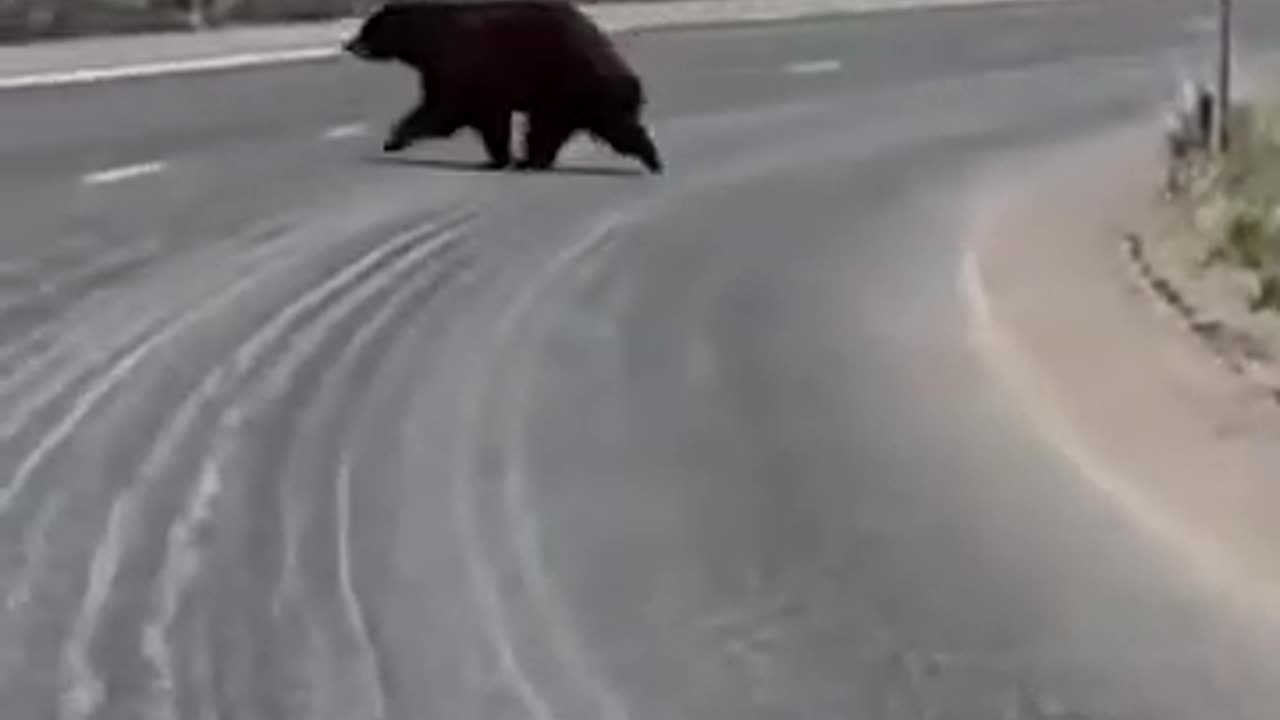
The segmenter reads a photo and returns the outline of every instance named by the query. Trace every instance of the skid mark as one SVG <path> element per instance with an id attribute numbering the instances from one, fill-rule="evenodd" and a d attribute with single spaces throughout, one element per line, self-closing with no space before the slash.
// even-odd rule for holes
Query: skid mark
<path id="1" fill-rule="evenodd" d="M 477 450 L 464 450 L 454 469 L 455 504 L 454 511 L 473 590 L 483 609 L 490 640 L 501 664 L 504 677 L 536 720 L 552 720 L 555 716 L 548 702 L 525 672 L 513 643 L 509 615 L 501 594 L 495 569 L 486 558 L 478 528 L 473 466 Z M 502 349 L 537 297 L 549 284 L 591 251 L 607 244 L 624 218 L 617 214 L 610 214 L 580 241 L 569 246 L 553 257 L 534 277 L 502 314 L 493 337 L 491 357 L 499 357 Z M 489 399 L 487 390 L 477 390 L 464 410 L 463 425 L 466 438 L 483 438 L 484 408 Z M 616 719 L 626 718 L 625 708 L 609 689 L 589 675 L 578 674 L 577 679 L 593 687 L 606 717 Z M 569 638 L 569 630 L 562 624 L 549 629 L 558 648 L 578 670 L 583 663 L 571 661 L 579 655 Z M 530 559 L 528 548 L 521 548 L 521 573 L 527 580 L 539 572 Z M 543 604 L 538 608 L 549 621 L 558 617 Z M 474 387 L 489 389 L 489 382 L 475 382 Z M 540 593 L 535 601 L 546 598 Z"/>
<path id="2" fill-rule="evenodd" d="M 82 182 L 87 185 L 105 185 L 118 183 L 133 179 L 161 173 L 168 169 L 168 164 L 161 161 L 153 161 L 122 166 L 86 174 L 82 178 Z"/>
<path id="3" fill-rule="evenodd" d="M 323 332 L 331 327 L 325 320 L 356 307 L 357 302 L 395 278 L 395 271 L 418 262 L 459 238 L 458 228 L 472 217 L 469 213 L 443 223 L 437 220 L 396 235 L 281 309 L 239 346 L 222 366 L 212 372 L 178 409 L 178 416 L 188 421 L 177 425 L 174 434 L 163 436 L 143 466 L 157 473 L 178 447 L 183 433 L 191 430 L 200 410 L 223 392 L 229 392 L 231 381 L 241 381 L 262 364 L 278 340 L 309 313 L 340 297 L 343 301 L 337 309 L 322 313 L 312 321 L 312 332 Z M 190 536 L 204 521 L 206 509 L 221 484 L 221 463 L 207 464 L 200 483 L 203 489 L 187 507 L 195 509 L 171 529 L 164 570 L 160 573 L 160 584 L 153 597 L 154 615 L 144 630 L 143 643 L 157 679 L 152 692 L 158 708 L 155 718 L 174 718 L 177 712 L 173 704 L 172 653 L 167 641 L 179 603 L 200 563 L 199 551 L 192 546 Z M 238 431 L 245 408 L 239 404 L 229 408 L 216 425 L 214 437 L 227 444 Z M 406 249 L 411 251 L 394 266 L 391 276 L 378 285 L 365 275 L 376 271 L 378 264 Z M 269 387 L 280 367 L 291 368 L 296 364 L 291 353 L 281 360 L 265 381 Z M 425 235 L 443 231 L 442 235 L 415 248 Z M 215 455 L 223 457 L 230 449 L 225 447 Z M 290 568 L 285 567 L 282 578 L 289 577 Z M 300 349 L 310 350 L 307 344 L 299 344 Z M 281 591 L 277 589 L 277 607 Z"/>

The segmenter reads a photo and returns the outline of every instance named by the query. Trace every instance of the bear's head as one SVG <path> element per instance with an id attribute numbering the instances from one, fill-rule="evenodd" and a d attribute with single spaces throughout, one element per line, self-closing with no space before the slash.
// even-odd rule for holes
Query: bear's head
<path id="1" fill-rule="evenodd" d="M 407 58 L 412 51 L 413 32 L 407 32 L 409 24 L 409 16 L 412 11 L 411 7 L 404 4 L 390 3 L 378 8 L 364 20 L 356 34 L 343 47 L 344 51 L 364 60 L 382 62 Z"/>

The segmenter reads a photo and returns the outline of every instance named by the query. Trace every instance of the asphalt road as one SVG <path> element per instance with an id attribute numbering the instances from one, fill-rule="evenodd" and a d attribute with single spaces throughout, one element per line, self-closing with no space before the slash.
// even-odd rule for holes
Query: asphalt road
<path id="1" fill-rule="evenodd" d="M 960 250 L 953 231 L 969 170 L 988 160 L 1125 121 L 1167 89 L 1169 60 L 1190 41 L 1194 1 L 1142 0 L 1019 10 L 927 13 L 749 28 L 643 34 L 624 44 L 651 84 L 653 125 L 671 170 L 658 178 L 586 144 L 575 147 L 560 172 L 522 177 L 470 169 L 483 158 L 472 138 L 418 147 L 399 160 L 377 155 L 381 131 L 409 100 L 409 76 L 356 61 L 0 95 L 0 717 L 9 718 L 179 719 L 892 720 L 1223 720 L 1277 716 L 1275 631 L 1231 614 L 1046 448 L 969 349 L 955 277 Z M 1245 38 L 1255 46 L 1280 32 L 1280 7 L 1243 6 Z"/>

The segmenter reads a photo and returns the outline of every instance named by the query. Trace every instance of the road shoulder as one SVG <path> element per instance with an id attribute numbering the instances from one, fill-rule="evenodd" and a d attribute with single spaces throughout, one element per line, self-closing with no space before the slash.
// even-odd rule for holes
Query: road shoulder
<path id="1" fill-rule="evenodd" d="M 1255 609 L 1274 610 L 1280 597 L 1280 526 L 1273 519 L 1280 500 L 1280 408 L 1263 390 L 1229 371 L 1145 285 L 1126 252 L 1125 235 L 1155 227 L 1158 168 L 1155 125 L 1126 126 L 1101 137 L 1025 156 L 997 168 L 975 185 L 966 232 L 968 242 L 964 281 L 976 339 L 983 354 L 1037 424 L 1084 474 L 1167 546 L 1189 560 L 1222 591 Z"/>

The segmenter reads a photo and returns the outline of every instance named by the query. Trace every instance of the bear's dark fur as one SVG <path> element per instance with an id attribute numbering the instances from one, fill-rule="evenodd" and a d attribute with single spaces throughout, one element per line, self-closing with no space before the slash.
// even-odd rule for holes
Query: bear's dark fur
<path id="1" fill-rule="evenodd" d="M 383 6 L 368 17 L 344 49 L 356 56 L 371 61 L 401 61 L 418 72 L 422 96 L 418 105 L 394 125 L 383 147 L 388 152 L 400 151 L 419 139 L 448 137 L 465 127 L 480 133 L 492 168 L 511 165 L 510 123 L 513 112 L 527 115 L 525 155 L 516 165 L 521 169 L 551 168 L 564 144 L 579 130 L 586 131 L 621 154 L 639 159 L 651 173 L 664 169 L 659 153 L 640 117 L 646 100 L 641 79 L 620 55 L 610 38 L 576 7 L 560 0 L 437 0 L 433 2 L 397 2 Z"/>

